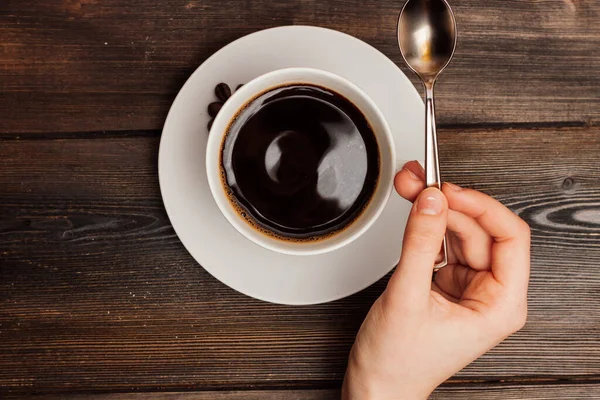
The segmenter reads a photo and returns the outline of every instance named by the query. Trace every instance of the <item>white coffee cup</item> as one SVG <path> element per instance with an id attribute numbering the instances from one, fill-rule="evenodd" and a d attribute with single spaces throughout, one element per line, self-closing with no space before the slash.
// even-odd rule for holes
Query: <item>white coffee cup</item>
<path id="1" fill-rule="evenodd" d="M 221 212 L 233 227 L 244 236 L 256 244 L 273 251 L 293 255 L 315 255 L 335 250 L 347 245 L 365 233 L 381 214 L 389 198 L 393 185 L 393 180 L 396 170 L 395 148 L 392 135 L 385 117 L 370 97 L 360 88 L 342 77 L 326 71 L 309 68 L 288 68 L 274 71 L 260 76 L 245 84 L 226 101 L 214 121 L 210 131 L 206 152 L 206 167 L 209 186 L 215 201 Z M 302 242 L 275 238 L 259 231 L 247 222 L 235 209 L 226 193 L 221 174 L 221 151 L 224 138 L 232 121 L 243 108 L 259 95 L 279 87 L 290 84 L 310 84 L 326 88 L 341 95 L 352 102 L 362 113 L 370 124 L 376 137 L 380 155 L 380 173 L 377 186 L 368 205 L 356 219 L 338 233 L 319 240 Z"/>

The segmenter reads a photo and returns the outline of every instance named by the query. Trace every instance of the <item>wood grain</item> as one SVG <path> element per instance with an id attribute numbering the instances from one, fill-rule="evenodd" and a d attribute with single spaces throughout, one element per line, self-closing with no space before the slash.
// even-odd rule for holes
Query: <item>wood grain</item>
<path id="1" fill-rule="evenodd" d="M 465 387 L 450 386 L 440 387 L 430 396 L 430 400 L 552 400 L 574 400 L 597 399 L 600 388 L 599 384 L 584 384 L 522 385 L 472 385 Z M 34 396 L 38 400 L 136 400 L 140 399 L 189 400 L 271 400 L 279 399 L 294 400 L 338 400 L 340 396 L 340 389 L 324 389 L 322 390 L 289 390 L 251 391 L 226 391 L 192 392 L 131 393 L 91 394 L 67 394 Z M 7 399 L 13 398 L 9 395 Z"/>
<path id="2" fill-rule="evenodd" d="M 145 399 L 152 400 L 156 399 L 173 400 L 271 400 L 275 399 L 298 400 L 340 400 L 340 390 L 330 389 L 332 390 L 283 390 L 261 391 L 220 391 L 198 392 L 172 392 L 150 393 L 125 393 L 103 394 L 75 394 L 71 395 L 67 394 L 35 396 L 35 399 L 46 400 L 56 400 L 60 399 L 71 400 L 134 400 Z"/>
<path id="3" fill-rule="evenodd" d="M 111 131 L 161 128 L 174 96 L 192 71 L 210 55 L 228 42 L 257 30 L 281 25 L 300 24 L 323 26 L 351 34 L 375 46 L 398 64 L 402 64 L 396 42 L 395 25 L 403 1 L 381 0 L 286 1 L 192 0 L 167 0 L 156 2 L 145 0 L 11 0 L 0 3 L 0 107 L 4 112 L 0 124 L 0 133 Z M 471 124 L 548 122 L 597 124 L 600 118 L 600 58 L 596 55 L 600 44 L 600 2 L 593 0 L 550 0 L 527 2 L 516 0 L 454 0 L 452 4 L 457 16 L 460 36 L 456 57 L 441 79 L 437 90 L 439 123 L 444 124 Z"/>
<path id="4" fill-rule="evenodd" d="M 348 350 L 368 308 L 384 287 L 385 280 L 355 296 L 329 304 L 305 307 L 288 307 L 264 303 L 243 296 L 219 283 L 195 263 L 176 238 L 162 207 L 156 176 L 157 136 L 58 140 L 0 140 L 0 366 L 0 392 L 142 390 L 329 388 L 341 384 Z M 527 327 L 461 372 L 456 379 L 497 379 L 540 377 L 563 379 L 600 374 L 600 167 L 596 159 L 600 151 L 600 127 L 555 129 L 440 131 L 442 167 L 446 179 L 485 191 L 501 200 L 526 219 L 533 228 L 533 266 L 530 293 L 530 315 Z"/>
<path id="5" fill-rule="evenodd" d="M 470 384 L 466 386 L 443 386 L 439 388 L 430 396 L 430 400 L 558 400 L 572 400 L 597 399 L 600 392 L 600 384 L 596 383 L 556 384 L 539 384 L 535 385 L 527 384 Z M 35 400 L 136 400 L 140 399 L 189 400 L 269 400 L 273 399 L 300 400 L 338 400 L 340 396 L 340 389 L 322 389 L 314 390 L 307 389 L 303 390 L 263 390 L 188 392 L 132 393 L 114 393 L 70 394 L 66 393 L 35 396 Z M 5 399 L 28 398 L 24 396 L 14 396 L 8 395 Z"/>

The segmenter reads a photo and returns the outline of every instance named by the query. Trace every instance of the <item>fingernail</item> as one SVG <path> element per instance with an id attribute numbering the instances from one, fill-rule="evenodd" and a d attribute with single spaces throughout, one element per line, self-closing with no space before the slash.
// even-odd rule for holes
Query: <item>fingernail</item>
<path id="1" fill-rule="evenodd" d="M 410 169 L 406 168 L 403 169 L 406 170 L 409 174 L 409 175 L 411 178 L 412 179 L 420 182 L 421 181 Z"/>
<path id="2" fill-rule="evenodd" d="M 433 216 L 438 215 L 442 212 L 442 207 L 443 203 L 442 194 L 439 190 L 436 189 L 432 190 L 427 190 L 422 193 L 419 198 L 417 206 L 417 209 L 420 214 Z"/>
<path id="3" fill-rule="evenodd" d="M 447 182 L 443 183 L 448 186 L 448 187 L 454 191 L 459 191 L 463 190 L 463 188 L 457 185 Z"/>
<path id="4" fill-rule="evenodd" d="M 416 161 L 420 168 L 420 170 L 423 175 L 425 174 L 425 170 L 421 162 L 420 161 Z"/>

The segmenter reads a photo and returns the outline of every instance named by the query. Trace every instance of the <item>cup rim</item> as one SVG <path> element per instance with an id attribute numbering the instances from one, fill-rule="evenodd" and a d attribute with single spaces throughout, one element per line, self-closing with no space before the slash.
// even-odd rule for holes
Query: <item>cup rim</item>
<path id="1" fill-rule="evenodd" d="M 251 80 L 233 93 L 231 97 L 226 101 L 214 120 L 210 130 L 206 150 L 206 172 L 211 194 L 221 213 L 235 230 L 247 239 L 260 246 L 269 250 L 288 255 L 315 255 L 327 253 L 348 245 L 363 235 L 374 223 L 380 216 L 388 201 L 393 187 L 393 175 L 396 171 L 396 153 L 393 136 L 388 123 L 385 117 L 375 102 L 356 84 L 334 73 L 316 68 L 300 67 L 292 67 L 270 71 Z M 378 205 L 368 203 L 367 208 L 374 207 L 371 217 L 362 221 L 360 226 L 355 226 L 355 231 L 341 239 L 338 234 L 313 242 L 301 242 L 295 243 L 270 237 L 254 228 L 240 217 L 227 197 L 221 180 L 220 156 L 222 144 L 231 121 L 248 104 L 260 95 L 290 83 L 298 83 L 300 79 L 286 80 L 267 86 L 263 83 L 279 76 L 289 76 L 291 75 L 304 75 L 308 76 L 305 83 L 311 84 L 311 76 L 319 75 L 323 78 L 333 80 L 345 86 L 367 103 L 370 110 L 375 116 L 382 128 L 380 133 L 376 135 L 378 140 L 378 147 L 382 148 L 379 137 L 384 137 L 387 142 L 386 150 L 390 157 L 389 168 L 392 173 L 392 179 L 387 182 L 382 182 L 383 163 L 380 167 L 380 178 L 374 193 L 381 190 L 384 192 Z M 361 216 L 342 230 L 340 234 L 349 227 L 361 221 Z M 317 86 L 322 86 L 328 88 L 326 84 L 312 83 Z M 320 246 L 311 248 L 311 244 Z M 359 107 L 362 114 L 366 113 Z M 258 85 L 258 90 L 253 88 Z"/>

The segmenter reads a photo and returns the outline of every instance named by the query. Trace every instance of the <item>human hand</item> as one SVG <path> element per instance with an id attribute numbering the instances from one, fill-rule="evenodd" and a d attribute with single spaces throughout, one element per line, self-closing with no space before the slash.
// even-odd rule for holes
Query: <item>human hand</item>
<path id="1" fill-rule="evenodd" d="M 482 193 L 448 184 L 443 185 L 442 191 L 434 188 L 425 189 L 423 168 L 416 162 L 409 162 L 395 178 L 396 191 L 405 198 L 414 202 L 405 232 L 401 259 L 384 292 L 372 307 L 358 334 L 350 355 L 343 390 L 343 399 L 426 399 L 437 386 L 524 325 L 527 314 L 527 293 L 530 264 L 530 233 L 528 225 L 499 202 Z M 438 271 L 432 281 L 433 267 L 446 231 L 448 229 L 449 265 Z"/>

